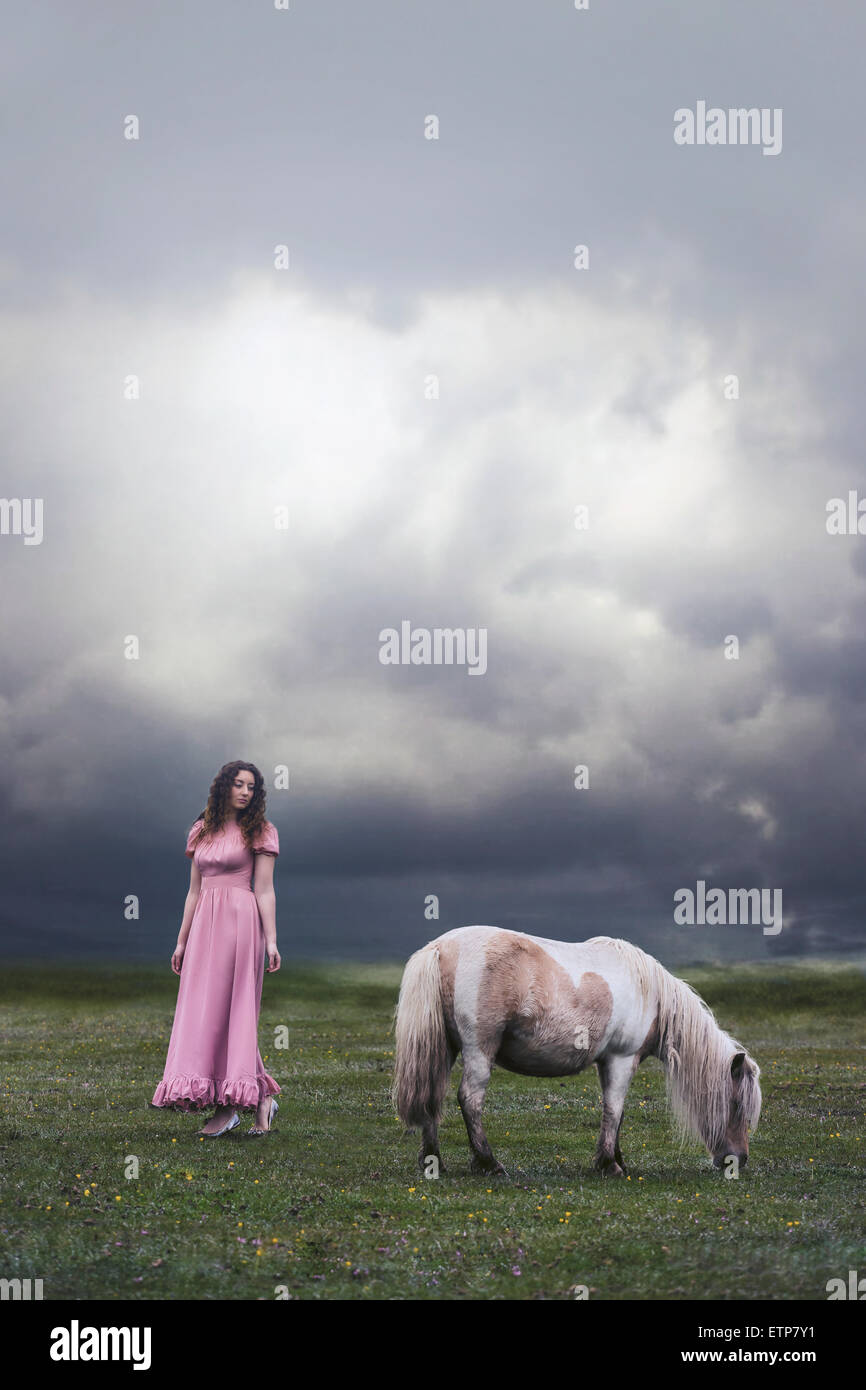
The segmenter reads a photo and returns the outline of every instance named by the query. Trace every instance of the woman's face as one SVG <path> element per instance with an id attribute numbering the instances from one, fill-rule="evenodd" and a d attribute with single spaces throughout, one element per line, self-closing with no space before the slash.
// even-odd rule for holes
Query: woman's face
<path id="1" fill-rule="evenodd" d="M 239 812 L 243 811 L 252 799 L 256 780 L 251 772 L 241 769 L 236 775 L 233 781 L 231 801 L 232 807 Z"/>

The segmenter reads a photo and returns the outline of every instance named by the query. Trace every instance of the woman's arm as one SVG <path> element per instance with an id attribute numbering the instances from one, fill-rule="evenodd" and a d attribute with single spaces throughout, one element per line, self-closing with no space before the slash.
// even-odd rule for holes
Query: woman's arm
<path id="1" fill-rule="evenodd" d="M 184 948 L 190 931 L 193 916 L 200 892 L 201 886 L 201 873 L 194 860 L 191 861 L 190 883 L 185 903 L 183 916 L 177 944 L 178 948 Z"/>
<path id="2" fill-rule="evenodd" d="M 268 972 L 279 969 L 280 959 L 276 942 L 276 901 L 273 883 L 274 865 L 274 856 L 267 853 L 256 853 L 255 858 L 253 889 L 258 905 L 265 938 L 265 946 L 269 959 Z"/>

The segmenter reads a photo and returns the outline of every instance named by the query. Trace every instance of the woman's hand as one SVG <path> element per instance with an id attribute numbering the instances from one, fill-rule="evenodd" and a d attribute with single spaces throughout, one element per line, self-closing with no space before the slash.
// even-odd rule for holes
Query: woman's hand
<path id="1" fill-rule="evenodd" d="M 269 974 L 280 969 L 281 962 L 281 958 L 275 942 L 272 944 L 266 944 L 266 951 L 268 958 L 268 965 L 267 970 Z"/>
<path id="2" fill-rule="evenodd" d="M 178 943 L 173 954 L 171 961 L 172 970 L 178 975 L 181 973 L 182 963 L 185 950 L 185 946 Z"/>

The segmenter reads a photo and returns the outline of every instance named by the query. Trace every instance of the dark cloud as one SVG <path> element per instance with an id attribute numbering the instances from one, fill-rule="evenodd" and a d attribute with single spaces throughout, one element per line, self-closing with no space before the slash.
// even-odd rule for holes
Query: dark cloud
<path id="1" fill-rule="evenodd" d="M 276 873 L 283 954 L 402 957 L 439 930 L 477 920 L 567 939 L 603 932 L 627 936 L 671 961 L 862 950 L 863 581 L 866 537 L 827 535 L 826 500 L 866 486 L 862 463 L 863 289 L 858 97 L 864 16 L 741 3 L 705 15 L 686 2 L 622 8 L 392 3 L 248 11 L 234 5 L 42 6 L 15 16 L 3 66 L 10 138 L 0 276 L 6 300 L 0 390 L 7 441 L 3 495 L 45 499 L 43 543 L 2 535 L 4 664 L 0 699 L 5 950 L 15 953 L 169 953 L 189 872 L 183 842 L 218 767 L 234 756 L 291 772 L 290 791 L 269 797 L 284 850 Z M 784 109 L 783 150 L 676 146 L 672 114 L 697 103 Z M 675 926 L 673 894 L 696 883 L 784 890 L 785 928 Z M 487 630 L 487 671 L 380 663 L 379 633 L 402 623 Z M 273 246 L 286 242 L 291 270 L 273 270 Z M 576 244 L 590 246 L 590 270 L 571 268 Z M 121 138 L 129 113 L 141 119 L 140 141 Z M 125 922 L 126 895 L 140 897 L 141 918 Z M 574 790 L 576 765 L 590 767 L 590 789 Z M 430 113 L 441 120 L 439 141 L 422 138 Z M 423 916 L 429 894 L 441 898 L 439 921 Z M 589 529 L 574 529 L 576 506 L 589 507 Z"/>

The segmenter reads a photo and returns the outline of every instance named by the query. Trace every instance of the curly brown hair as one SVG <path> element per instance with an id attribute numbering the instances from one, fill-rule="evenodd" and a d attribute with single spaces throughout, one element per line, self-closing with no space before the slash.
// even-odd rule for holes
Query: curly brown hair
<path id="1" fill-rule="evenodd" d="M 263 778 L 258 768 L 248 761 L 235 760 L 224 765 L 213 780 L 210 788 L 207 805 L 196 819 L 203 819 L 203 824 L 190 847 L 193 851 L 201 840 L 209 835 L 218 833 L 226 823 L 233 782 L 239 771 L 250 771 L 254 778 L 254 789 L 250 802 L 242 814 L 238 814 L 237 823 L 241 829 L 246 847 L 252 849 L 266 824 L 266 797 Z"/>

